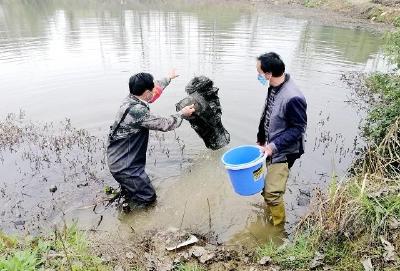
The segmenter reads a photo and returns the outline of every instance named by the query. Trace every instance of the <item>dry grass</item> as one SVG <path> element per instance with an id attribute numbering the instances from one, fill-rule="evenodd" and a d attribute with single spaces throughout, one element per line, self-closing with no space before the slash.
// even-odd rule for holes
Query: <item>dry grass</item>
<path id="1" fill-rule="evenodd" d="M 396 180 L 400 180 L 400 116 L 393 124 L 389 129 L 386 135 L 379 145 L 369 149 L 365 156 L 363 167 L 361 168 L 361 172 L 371 174 L 377 177 L 378 180 L 392 179 L 392 181 Z"/>
<path id="2" fill-rule="evenodd" d="M 359 268 L 361 258 L 372 257 L 374 266 L 382 269 L 387 268 L 400 268 L 400 263 L 398 255 L 393 256 L 398 260 L 387 260 L 386 248 L 383 240 L 387 240 L 394 247 L 395 251 L 400 251 L 400 228 L 399 224 L 400 218 L 400 174 L 399 170 L 400 158 L 400 118 L 398 118 L 388 130 L 387 134 L 379 145 L 367 150 L 362 165 L 356 170 L 357 174 L 347 179 L 341 181 L 333 179 L 328 194 L 318 192 L 313 202 L 308 215 L 302 219 L 298 226 L 296 235 L 302 236 L 306 232 L 311 233 L 313 237 L 317 236 L 315 244 L 318 244 L 316 250 L 321 252 L 347 250 L 349 251 L 345 256 L 349 259 L 353 257 L 352 268 Z M 343 256 L 336 256 L 332 259 L 338 264 L 343 264 Z"/>

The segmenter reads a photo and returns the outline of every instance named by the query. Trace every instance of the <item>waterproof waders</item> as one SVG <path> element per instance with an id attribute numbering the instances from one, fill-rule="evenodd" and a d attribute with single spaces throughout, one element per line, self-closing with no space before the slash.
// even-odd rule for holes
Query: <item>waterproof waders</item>
<path id="1" fill-rule="evenodd" d="M 277 163 L 268 165 L 267 169 L 266 179 L 265 177 L 266 184 L 264 188 L 263 194 L 267 207 L 267 211 L 270 215 L 269 220 L 273 225 L 277 225 L 281 224 L 285 222 L 285 206 L 283 197 L 286 189 L 286 185 L 289 173 L 288 163 Z"/>
<path id="2" fill-rule="evenodd" d="M 146 162 L 146 155 L 149 138 L 149 130 L 155 130 L 164 132 L 173 130 L 180 126 L 182 122 L 182 118 L 180 114 L 175 114 L 168 117 L 162 117 L 151 114 L 149 104 L 130 94 L 124 101 L 110 130 L 107 149 L 107 158 L 110 171 L 114 178 L 121 186 L 123 192 L 126 193 L 128 198 L 136 202 L 143 204 L 148 204 L 153 203 L 156 199 L 156 193 L 145 170 Z M 157 83 L 164 89 L 171 80 L 165 79 Z"/>

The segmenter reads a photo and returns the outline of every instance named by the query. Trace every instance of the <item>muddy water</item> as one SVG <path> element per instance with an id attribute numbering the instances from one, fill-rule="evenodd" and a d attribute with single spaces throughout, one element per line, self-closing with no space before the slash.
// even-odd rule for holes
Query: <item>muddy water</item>
<path id="1" fill-rule="evenodd" d="M 0 115 L 25 110 L 26 118 L 43 122 L 58 121 L 69 118 L 74 126 L 85 129 L 103 140 L 121 101 L 128 92 L 127 82 L 130 75 L 140 71 L 148 71 L 159 77 L 166 75 L 170 68 L 175 67 L 181 76 L 172 82 L 161 99 L 151 109 L 158 114 L 168 114 L 174 112 L 174 104 L 185 96 L 184 85 L 195 75 L 203 74 L 211 77 L 219 88 L 225 126 L 231 134 L 231 147 L 242 144 L 253 144 L 266 92 L 256 79 L 255 57 L 264 52 L 273 50 L 279 53 L 287 63 L 287 70 L 303 91 L 309 104 L 306 154 L 295 165 L 291 173 L 286 198 L 289 222 L 294 222 L 306 209 L 309 194 L 315 188 L 326 188 L 332 175 L 343 177 L 353 157 L 354 142 L 359 143 L 357 126 L 363 115 L 348 103 L 350 90 L 340 79 L 342 73 L 353 71 L 373 71 L 386 68 L 379 49 L 382 42 L 378 35 L 363 30 L 339 28 L 311 23 L 305 18 L 286 18 L 263 9 L 250 7 L 245 2 L 236 6 L 220 4 L 194 4 L 170 1 L 166 4 L 159 4 L 153 1 L 140 1 L 121 4 L 117 1 L 0 1 L 0 87 L 1 100 Z M 61 220 L 61 212 L 67 221 L 77 220 L 82 228 L 96 227 L 100 230 L 115 231 L 122 234 L 169 226 L 189 228 L 202 233 L 214 231 L 221 240 L 260 242 L 272 237 L 283 236 L 278 229 L 270 229 L 264 222 L 261 196 L 241 197 L 234 194 L 219 159 L 226 149 L 214 152 L 208 150 L 186 122 L 176 133 L 153 134 L 150 144 L 148 170 L 158 191 L 159 199 L 157 206 L 151 210 L 124 215 L 111 208 L 96 205 L 96 213 L 91 206 L 97 200 L 104 184 L 115 184 L 107 171 L 100 168 L 97 176 L 101 181 L 84 187 L 64 182 L 60 190 L 69 191 L 68 196 L 59 198 L 58 208 L 48 216 L 47 225 Z M 48 190 L 48 181 L 36 183 L 36 189 L 25 207 L 56 199 Z M 17 178 L 21 184 L 32 180 L 11 173 L 14 167 L 9 163 L 1 169 L 3 188 L 12 186 Z M 4 223 L 13 220 L 14 213 L 4 210 L 2 228 L 23 229 L 22 224 Z M 27 210 L 17 218 L 30 220 Z M 11 197 L 3 197 L 1 206 L 6 206 Z M 15 191 L 22 198 L 14 203 L 20 209 L 24 198 Z M 63 172 L 51 171 L 54 180 Z"/>

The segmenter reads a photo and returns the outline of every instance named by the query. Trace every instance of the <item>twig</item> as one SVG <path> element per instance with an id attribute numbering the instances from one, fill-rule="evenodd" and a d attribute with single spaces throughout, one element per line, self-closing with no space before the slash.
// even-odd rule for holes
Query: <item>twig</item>
<path id="1" fill-rule="evenodd" d="M 98 228 L 103 220 L 103 215 L 100 215 L 100 218 L 96 226 L 96 230 Z"/>
<path id="2" fill-rule="evenodd" d="M 58 232 L 56 228 L 55 227 L 55 232 L 56 238 L 57 240 L 57 236 L 58 236 L 62 245 L 63 251 L 64 251 L 68 266 L 69 266 L 70 271 L 73 271 L 71 261 L 67 252 L 67 250 L 62 236 Z"/>
<path id="3" fill-rule="evenodd" d="M 360 200 L 364 194 L 365 189 L 367 180 L 368 173 L 366 173 L 363 179 L 363 180 L 360 193 L 359 198 Z"/>
<path id="4" fill-rule="evenodd" d="M 211 232 L 212 226 L 211 214 L 211 210 L 210 205 L 209 198 L 207 198 L 208 209 L 209 221 L 209 232 Z"/>
<path id="5" fill-rule="evenodd" d="M 105 207 L 108 207 L 109 206 L 117 200 L 121 200 L 120 199 L 122 196 L 121 190 L 120 192 L 115 193 L 115 195 L 111 198 L 104 201 L 108 201 L 108 202 Z"/>
<path id="6" fill-rule="evenodd" d="M 181 219 L 180 227 L 179 228 L 179 232 L 180 232 L 182 228 L 183 222 L 185 216 L 187 204 L 187 200 L 184 207 L 184 211 Z"/>

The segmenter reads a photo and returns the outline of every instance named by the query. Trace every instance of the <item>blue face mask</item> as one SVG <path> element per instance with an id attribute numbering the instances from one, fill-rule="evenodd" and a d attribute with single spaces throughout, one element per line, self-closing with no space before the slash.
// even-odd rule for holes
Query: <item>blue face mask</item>
<path id="1" fill-rule="evenodd" d="M 257 78 L 260 83 L 265 86 L 266 85 L 268 84 L 268 80 L 266 79 L 264 75 L 260 74 L 259 74 Z"/>

